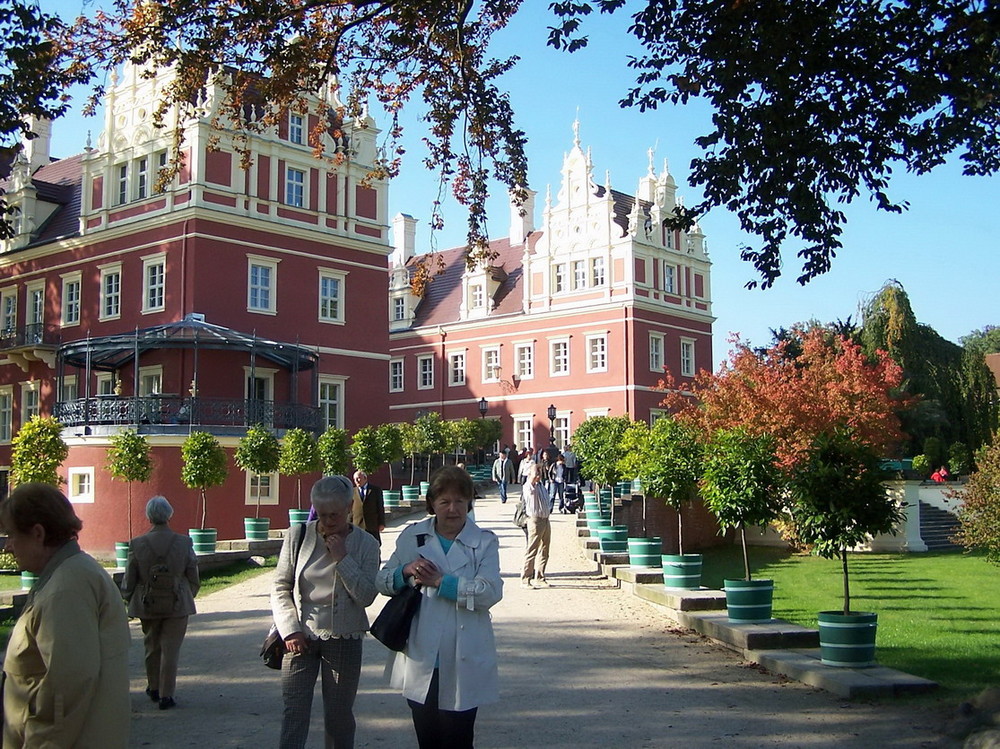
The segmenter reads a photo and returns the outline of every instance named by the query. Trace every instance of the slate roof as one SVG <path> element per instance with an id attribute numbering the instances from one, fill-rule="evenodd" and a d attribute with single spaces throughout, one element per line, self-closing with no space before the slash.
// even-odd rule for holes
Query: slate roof
<path id="1" fill-rule="evenodd" d="M 35 238 L 30 242 L 29 246 L 44 244 L 59 238 L 78 235 L 79 231 L 79 218 L 81 209 L 82 153 L 64 159 L 56 160 L 38 169 L 31 177 L 39 200 L 56 204 L 57 208 L 41 227 L 36 228 Z M 10 169 L 10 161 L 0 159 L 0 172 L 3 176 L 3 184 L 0 184 L 0 189 L 5 188 Z"/>

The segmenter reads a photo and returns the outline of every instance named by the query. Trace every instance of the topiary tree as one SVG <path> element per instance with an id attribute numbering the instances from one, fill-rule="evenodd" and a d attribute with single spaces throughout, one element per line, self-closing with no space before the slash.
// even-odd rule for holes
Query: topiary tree
<path id="1" fill-rule="evenodd" d="M 436 412 L 428 412 L 415 420 L 414 424 L 416 428 L 420 447 L 418 451 L 428 456 L 426 480 L 429 481 L 431 461 L 430 456 L 444 451 L 446 444 L 446 434 L 441 415 Z"/>
<path id="2" fill-rule="evenodd" d="M 841 427 L 830 433 L 819 434 L 801 462 L 790 469 L 788 485 L 792 501 L 792 511 L 799 534 L 805 542 L 812 543 L 815 551 L 825 558 L 841 560 L 843 579 L 843 614 L 851 614 L 847 551 L 877 534 L 894 533 L 896 524 L 903 519 L 903 513 L 887 493 L 883 484 L 880 457 L 872 447 L 856 439 L 852 429 Z"/>
<path id="3" fill-rule="evenodd" d="M 930 475 L 933 469 L 930 458 L 927 455 L 922 454 L 912 457 L 912 470 L 925 479 Z"/>
<path id="4" fill-rule="evenodd" d="M 68 455 L 68 448 L 61 435 L 63 425 L 52 417 L 33 416 L 27 423 L 22 425 L 11 441 L 12 446 L 10 480 L 12 486 L 22 483 L 33 482 L 42 482 L 58 486 L 65 481 L 58 473 L 59 468 Z"/>
<path id="5" fill-rule="evenodd" d="M 963 488 L 954 494 L 962 503 L 958 510 L 959 530 L 955 537 L 956 541 L 971 550 L 976 549 L 984 551 L 989 562 L 1000 566 L 1000 443 L 996 443 L 979 451 L 976 457 L 977 470 L 969 476 Z"/>
<path id="6" fill-rule="evenodd" d="M 703 469 L 703 449 L 698 440 L 698 432 L 691 426 L 666 417 L 658 420 L 648 431 L 646 440 L 638 445 L 637 464 L 637 475 L 642 483 L 643 491 L 649 496 L 660 497 L 677 513 L 679 554 L 684 554 L 682 509 L 684 505 L 692 501 Z"/>
<path id="7" fill-rule="evenodd" d="M 127 484 L 128 537 L 132 539 L 132 485 L 134 481 L 145 482 L 150 478 L 153 468 L 148 440 L 143 436 L 131 430 L 124 430 L 111 437 L 106 466 L 113 479 L 124 480 Z"/>
<path id="8" fill-rule="evenodd" d="M 382 462 L 382 458 L 376 426 L 366 426 L 356 432 L 350 447 L 355 468 L 367 474 L 373 473 Z"/>
<path id="9" fill-rule="evenodd" d="M 783 506 L 780 490 L 781 475 L 777 465 L 776 442 L 770 435 L 754 435 L 739 427 L 718 430 L 705 450 L 701 492 L 707 506 L 724 528 L 729 527 L 739 529 L 743 556 L 745 580 L 750 581 L 751 577 L 746 539 L 746 525 L 763 526 L 777 517 Z"/>
<path id="10" fill-rule="evenodd" d="M 414 485 L 415 477 L 416 457 L 420 450 L 420 436 L 415 425 L 411 423 L 404 423 L 399 425 L 399 429 L 401 440 L 401 445 L 405 455 L 410 456 L 411 468 L 411 473 L 410 486 Z"/>
<path id="11" fill-rule="evenodd" d="M 301 474 L 319 471 L 321 467 L 320 455 L 316 440 L 312 433 L 300 428 L 294 428 L 287 431 L 281 445 L 281 449 L 278 470 L 283 475 L 296 477 L 296 503 L 297 509 L 301 509 Z"/>
<path id="12" fill-rule="evenodd" d="M 464 418 L 454 422 L 453 428 L 455 432 L 456 452 L 456 463 L 457 459 L 458 450 L 463 450 L 466 454 L 473 453 L 478 450 L 479 446 L 480 427 L 476 422 L 477 420 Z M 484 419 L 480 419 L 477 421 L 484 421 Z"/>
<path id="13" fill-rule="evenodd" d="M 181 445 L 182 463 L 181 480 L 189 488 L 196 488 L 200 490 L 201 513 L 201 528 L 205 529 L 207 520 L 207 502 L 206 493 L 207 489 L 223 484 L 227 478 L 228 469 L 226 452 L 217 439 L 207 432 L 195 431 L 190 434 Z"/>
<path id="14" fill-rule="evenodd" d="M 397 424 L 381 424 L 376 429 L 376 436 L 378 441 L 381 458 L 389 467 L 389 490 L 393 489 L 393 480 L 392 463 L 401 459 L 405 456 L 401 431 Z"/>
<path id="15" fill-rule="evenodd" d="M 259 518 L 260 502 L 260 476 L 276 472 L 279 468 L 281 453 L 281 449 L 279 441 L 273 433 L 261 424 L 255 424 L 248 429 L 246 434 L 239 440 L 234 456 L 236 464 L 243 470 L 257 477 L 255 496 L 255 518 Z"/>
<path id="16" fill-rule="evenodd" d="M 348 436 L 346 430 L 330 427 L 318 438 L 317 444 L 323 475 L 339 475 L 346 474 L 350 466 L 350 453 L 348 443 Z"/>
<path id="17" fill-rule="evenodd" d="M 497 419 L 488 419 L 482 418 L 478 420 L 474 420 L 476 430 L 475 447 L 485 452 L 490 446 L 496 446 L 502 435 L 502 423 Z"/>
<path id="18" fill-rule="evenodd" d="M 591 480 L 599 486 L 611 486 L 619 480 L 621 475 L 619 463 L 624 453 L 622 438 L 632 422 L 626 417 L 616 417 L 598 416 L 585 421 L 578 427 L 573 436 L 573 444 L 580 463 L 581 476 Z"/>

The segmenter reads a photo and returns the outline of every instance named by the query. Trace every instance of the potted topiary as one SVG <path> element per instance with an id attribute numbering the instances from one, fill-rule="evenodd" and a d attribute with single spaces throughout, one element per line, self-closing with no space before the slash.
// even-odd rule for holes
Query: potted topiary
<path id="1" fill-rule="evenodd" d="M 739 531 L 744 564 L 743 580 L 726 579 L 724 583 L 729 620 L 745 623 L 764 622 L 771 620 L 773 581 L 769 579 L 752 580 L 746 540 L 747 525 L 764 526 L 775 518 L 782 509 L 781 478 L 775 454 L 775 440 L 769 435 L 753 435 L 741 427 L 717 430 L 705 451 L 704 471 L 701 483 L 702 494 L 709 509 L 717 518 L 722 528 L 734 528 Z"/>
<path id="2" fill-rule="evenodd" d="M 201 513 L 201 524 L 199 529 L 189 529 L 196 553 L 201 554 L 214 553 L 217 536 L 217 528 L 205 528 L 207 520 L 207 506 L 206 489 L 225 483 L 227 475 L 227 457 L 224 449 L 215 437 L 207 432 L 195 431 L 186 438 L 181 447 L 182 457 L 181 480 L 189 488 L 196 488 L 200 490 Z"/>
<path id="3" fill-rule="evenodd" d="M 127 530 L 129 539 L 133 538 L 132 517 L 132 483 L 136 481 L 145 482 L 150 478 L 153 469 L 149 444 L 145 437 L 131 430 L 124 430 L 111 437 L 107 458 L 107 469 L 113 479 L 124 480 L 127 484 Z M 119 569 L 126 566 L 130 542 L 116 542 L 116 561 Z"/>
<path id="4" fill-rule="evenodd" d="M 698 440 L 698 433 L 692 426 L 669 417 L 658 419 L 648 431 L 645 440 L 637 446 L 636 473 L 647 496 L 662 498 L 677 514 L 678 553 L 661 555 L 665 586 L 686 589 L 698 589 L 701 585 L 702 554 L 684 553 L 683 508 L 694 500 L 698 482 L 703 472 L 703 449 Z"/>
<path id="5" fill-rule="evenodd" d="M 255 502 L 255 517 L 244 517 L 245 537 L 249 540 L 267 540 L 270 520 L 259 516 L 263 476 L 272 474 L 278 470 L 281 456 L 281 446 L 276 436 L 262 424 L 255 424 L 248 429 L 246 434 L 239 440 L 234 457 L 236 464 L 243 470 L 251 475 L 250 489 Z"/>
<path id="6" fill-rule="evenodd" d="M 300 428 L 294 428 L 287 431 L 281 444 L 281 450 L 278 470 L 282 475 L 295 476 L 296 480 L 296 509 L 289 509 L 289 520 L 290 524 L 306 522 L 309 513 L 308 509 L 303 510 L 301 504 L 301 474 L 317 472 L 322 468 L 318 446 L 315 437 L 309 432 Z"/>
<path id="7" fill-rule="evenodd" d="M 874 535 L 895 532 L 895 527 L 903 518 L 903 512 L 889 496 L 882 482 L 881 461 L 873 448 L 859 439 L 847 427 L 839 427 L 831 432 L 818 434 L 803 459 L 791 469 L 788 486 L 792 501 L 792 512 L 800 537 L 813 545 L 815 552 L 826 558 L 840 560 L 843 578 L 843 606 L 841 611 L 819 612 L 821 659 L 825 665 L 857 667 L 874 665 L 877 613 L 852 611 L 848 569 L 848 550 L 864 542 Z"/>

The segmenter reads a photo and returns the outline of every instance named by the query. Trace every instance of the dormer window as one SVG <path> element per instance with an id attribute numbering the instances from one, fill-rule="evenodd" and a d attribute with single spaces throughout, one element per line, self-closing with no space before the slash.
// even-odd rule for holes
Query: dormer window
<path id="1" fill-rule="evenodd" d="M 483 308 L 485 303 L 484 300 L 484 295 L 483 286 L 480 284 L 475 284 L 470 287 L 470 309 L 479 310 Z"/>
<path id="2" fill-rule="evenodd" d="M 401 321 L 406 319 L 406 299 L 403 297 L 395 297 L 393 300 L 393 321 Z"/>
<path id="3" fill-rule="evenodd" d="M 288 136 L 291 143 L 302 145 L 304 142 L 304 120 L 301 114 L 291 113 L 289 120 L 289 127 Z"/>

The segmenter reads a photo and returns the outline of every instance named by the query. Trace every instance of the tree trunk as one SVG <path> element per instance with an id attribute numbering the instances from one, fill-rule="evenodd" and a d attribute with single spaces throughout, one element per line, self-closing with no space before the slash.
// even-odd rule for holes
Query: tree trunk
<path id="1" fill-rule="evenodd" d="M 749 582 L 751 579 L 751 575 L 749 563 L 748 553 L 745 530 L 745 526 L 741 524 L 740 527 L 740 533 L 742 549 L 745 567 L 745 580 Z"/>
<path id="2" fill-rule="evenodd" d="M 132 502 L 131 481 L 127 481 L 127 511 L 128 515 L 127 519 L 128 535 L 129 540 L 133 537 L 132 516 Z"/>
<path id="3" fill-rule="evenodd" d="M 682 525 L 681 510 L 679 506 L 677 509 L 678 533 L 678 546 L 679 554 L 682 555 L 684 554 L 683 542 Z"/>
<path id="4" fill-rule="evenodd" d="M 207 520 L 207 505 L 205 489 L 203 486 L 200 493 L 202 508 L 201 529 L 205 529 Z"/>
<path id="5" fill-rule="evenodd" d="M 850 612 L 850 600 L 849 583 L 848 566 L 847 549 L 843 548 L 841 551 L 844 588 L 844 616 L 848 615 Z"/>

